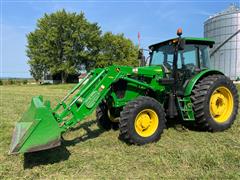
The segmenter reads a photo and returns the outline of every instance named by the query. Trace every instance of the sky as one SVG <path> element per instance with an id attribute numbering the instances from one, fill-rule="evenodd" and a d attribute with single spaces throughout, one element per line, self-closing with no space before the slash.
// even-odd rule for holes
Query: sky
<path id="1" fill-rule="evenodd" d="M 151 0 L 147 1 L 127 0 L 93 0 L 88 1 L 66 0 L 19 0 L 0 0 L 1 9 L 1 49 L 0 53 L 1 57 L 1 77 L 31 77 L 29 71 L 29 67 L 27 63 L 28 59 L 26 55 L 26 48 L 27 42 L 26 35 L 35 29 L 37 20 L 42 17 L 46 13 L 51 13 L 64 8 L 66 11 L 79 13 L 83 11 L 87 19 L 91 22 L 97 22 L 103 32 L 110 31 L 114 33 L 124 33 L 125 37 L 129 38 L 136 44 L 138 44 L 138 31 L 141 36 L 140 44 L 142 48 L 146 48 L 151 44 L 175 37 L 177 28 L 182 27 L 184 36 L 203 37 L 203 25 L 205 20 L 211 15 L 224 10 L 232 3 L 240 4 L 240 0 L 183 0 L 179 1 L 175 0 Z"/>

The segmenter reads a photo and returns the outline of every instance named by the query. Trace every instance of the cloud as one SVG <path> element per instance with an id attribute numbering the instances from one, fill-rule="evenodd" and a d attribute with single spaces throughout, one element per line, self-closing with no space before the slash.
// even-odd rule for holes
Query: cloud
<path id="1" fill-rule="evenodd" d="M 209 16 L 213 14 L 214 13 L 203 10 L 197 10 L 199 11 L 194 11 L 191 13 L 198 15 Z"/>

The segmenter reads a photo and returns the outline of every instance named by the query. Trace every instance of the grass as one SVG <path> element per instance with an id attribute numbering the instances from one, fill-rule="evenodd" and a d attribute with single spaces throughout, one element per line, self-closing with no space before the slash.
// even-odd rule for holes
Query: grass
<path id="1" fill-rule="evenodd" d="M 115 179 L 138 178 L 143 179 L 150 178 L 157 179 L 161 178 L 172 179 L 193 179 L 197 178 L 212 179 L 240 179 L 240 116 L 238 116 L 233 126 L 226 131 L 218 133 L 199 132 L 193 131 L 183 128 L 170 127 L 164 131 L 161 140 L 156 143 L 143 146 L 130 146 L 118 140 L 118 131 L 114 131 L 104 132 L 96 126 L 94 114 L 90 117 L 77 128 L 73 131 L 65 134 L 65 141 L 62 146 L 51 150 L 25 155 L 8 155 L 8 151 L 14 126 L 28 107 L 32 96 L 42 94 L 45 98 L 53 101 L 57 98 L 61 98 L 72 85 L 52 85 L 46 86 L 30 85 L 14 86 L 0 86 L 1 93 L 0 106 L 1 111 L 0 128 L 0 179 L 18 178 L 33 179 L 62 179 L 66 178 L 71 179 L 97 179 L 101 178 L 108 179 Z"/>

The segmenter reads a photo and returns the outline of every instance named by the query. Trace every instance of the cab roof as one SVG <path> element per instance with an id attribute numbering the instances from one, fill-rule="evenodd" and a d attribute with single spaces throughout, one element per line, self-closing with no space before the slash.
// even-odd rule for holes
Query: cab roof
<path id="1" fill-rule="evenodd" d="M 184 39 L 186 44 L 193 44 L 204 45 L 208 45 L 211 49 L 214 43 L 215 45 L 215 41 L 212 40 L 207 38 L 203 38 L 189 37 L 182 37 L 182 39 Z M 169 45 L 174 44 L 178 42 L 178 38 L 172 38 L 174 39 L 170 39 L 159 43 L 154 44 L 149 46 L 149 49 L 154 49 L 164 45 Z"/>

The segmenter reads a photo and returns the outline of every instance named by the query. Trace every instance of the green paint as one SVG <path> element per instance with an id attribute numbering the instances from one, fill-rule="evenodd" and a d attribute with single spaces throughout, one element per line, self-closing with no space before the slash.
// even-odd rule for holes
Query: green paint
<path id="1" fill-rule="evenodd" d="M 190 96 L 195 84 L 202 78 L 208 75 L 215 74 L 223 74 L 222 72 L 215 70 L 206 69 L 202 71 L 193 77 L 188 83 L 185 89 L 184 96 Z"/>
<path id="2" fill-rule="evenodd" d="M 204 42 L 206 44 L 213 44 L 216 42 L 213 40 L 208 38 L 204 38 L 192 37 L 185 37 L 182 39 L 185 39 L 185 41 L 191 41 L 200 42 Z"/>
<path id="3" fill-rule="evenodd" d="M 43 104 L 42 97 L 34 97 L 28 110 L 24 114 L 22 118 L 17 124 L 15 128 L 15 135 L 14 140 L 11 145 L 10 150 L 11 153 L 25 152 L 29 152 L 30 151 L 34 148 L 39 148 L 39 146 L 43 146 L 49 143 L 50 142 L 59 142 L 61 135 L 61 130 L 59 127 L 57 122 L 49 109 Z"/>
<path id="4" fill-rule="evenodd" d="M 192 103 L 190 97 L 179 98 L 178 96 L 177 101 L 178 101 L 178 105 L 181 115 L 182 119 L 186 121 L 193 121 L 195 120 L 194 113 L 192 107 Z"/>
<path id="5" fill-rule="evenodd" d="M 183 41 L 184 39 L 187 45 L 188 43 L 195 44 L 202 44 L 211 46 L 216 42 L 211 39 L 207 38 L 188 37 L 182 37 Z M 178 38 L 174 38 L 172 39 L 171 39 L 155 44 L 149 46 L 150 49 L 157 47 L 164 46 L 162 45 L 167 45 L 173 43 L 175 44 L 178 40 Z"/>
<path id="6" fill-rule="evenodd" d="M 87 100 L 86 98 L 86 107 L 90 109 L 92 108 L 97 101 L 100 96 L 100 92 L 98 91 L 93 91 L 89 96 Z"/>

